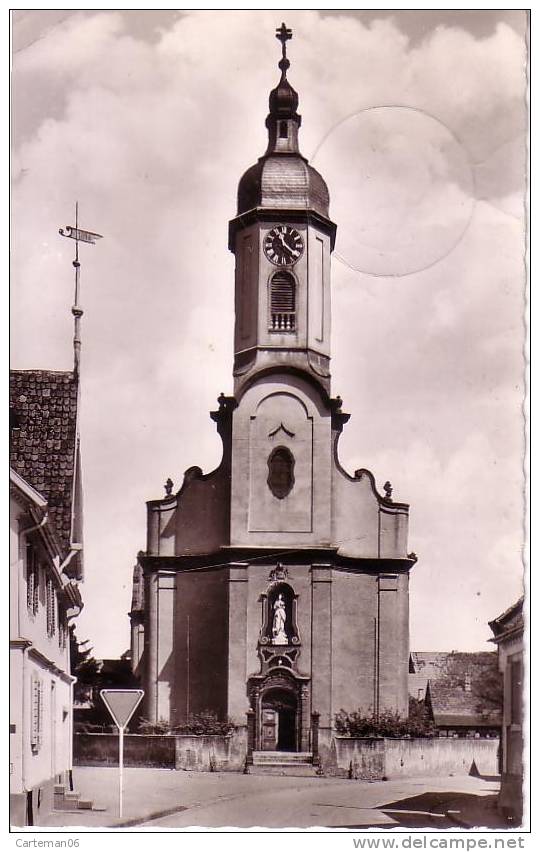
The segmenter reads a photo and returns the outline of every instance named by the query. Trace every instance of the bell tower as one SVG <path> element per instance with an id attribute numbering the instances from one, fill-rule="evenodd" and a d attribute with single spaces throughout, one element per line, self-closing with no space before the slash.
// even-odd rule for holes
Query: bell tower
<path id="1" fill-rule="evenodd" d="M 229 224 L 229 247 L 235 256 L 234 394 L 218 398 L 218 410 L 211 412 L 224 447 L 219 467 L 205 474 L 197 465 L 187 469 L 177 491 L 169 479 L 162 497 L 148 502 L 146 551 L 138 556 L 139 585 L 135 590 L 132 617 L 134 641 L 140 650 L 140 625 L 144 624 L 144 651 L 133 649 L 146 693 L 145 716 L 155 721 L 162 717 L 176 723 L 209 709 L 221 719 L 232 718 L 238 728 L 231 758 L 244 754 L 247 768 L 260 750 L 303 752 L 304 762 L 331 759 L 335 715 L 341 708 L 408 713 L 408 579 L 416 557 L 407 551 L 409 505 L 394 500 L 389 482 L 379 494 L 374 477 L 365 467 L 350 473 L 339 463 L 339 437 L 349 416 L 330 392 L 330 267 L 336 228 L 329 215 L 329 194 L 325 181 L 299 151 L 298 96 L 288 80 L 286 46 L 293 33 L 283 25 L 276 32 L 282 47 L 279 82 L 269 95 L 267 152 L 239 179 L 236 215 Z"/>
<path id="2" fill-rule="evenodd" d="M 238 189 L 237 215 L 229 224 L 229 247 L 236 257 L 235 286 L 235 333 L 234 388 L 236 394 L 257 375 L 279 369 L 303 374 L 329 392 L 330 383 L 330 257 L 334 246 L 336 227 L 329 217 L 329 194 L 325 181 L 300 153 L 298 139 L 301 117 L 298 113 L 298 96 L 286 77 L 290 64 L 285 51 L 293 32 L 282 24 L 275 34 L 282 44 L 281 77 L 276 88 L 271 91 L 266 126 L 268 130 L 268 146 L 266 152 L 241 178 Z"/>

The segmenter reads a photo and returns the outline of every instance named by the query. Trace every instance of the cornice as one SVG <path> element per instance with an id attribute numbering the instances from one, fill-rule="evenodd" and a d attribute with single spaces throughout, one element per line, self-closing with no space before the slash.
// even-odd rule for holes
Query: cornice
<path id="1" fill-rule="evenodd" d="M 329 219 L 312 209 L 306 208 L 283 208 L 257 207 L 239 215 L 229 221 L 229 240 L 228 247 L 231 252 L 235 253 L 235 234 L 239 229 L 247 227 L 256 222 L 281 222 L 304 223 L 314 225 L 329 235 L 331 243 L 331 250 L 334 249 L 337 225 Z"/>
<path id="2" fill-rule="evenodd" d="M 418 560 L 415 554 L 409 554 L 405 557 L 390 558 L 366 557 L 352 557 L 340 554 L 338 546 L 309 546 L 292 548 L 235 546 L 225 545 L 218 550 L 208 554 L 167 556 L 145 555 L 139 558 L 145 574 L 163 573 L 167 574 L 194 571 L 208 571 L 225 569 L 235 562 L 246 562 L 255 568 L 254 563 L 266 567 L 274 564 L 278 559 L 282 565 L 316 565 L 322 562 L 335 570 L 375 574 L 395 573 L 408 573 Z"/>

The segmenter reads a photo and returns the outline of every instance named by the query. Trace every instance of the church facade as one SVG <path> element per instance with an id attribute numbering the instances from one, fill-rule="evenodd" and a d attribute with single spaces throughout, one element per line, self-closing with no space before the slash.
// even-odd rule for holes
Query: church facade
<path id="1" fill-rule="evenodd" d="M 332 739 L 334 715 L 343 709 L 379 713 L 387 709 L 408 715 L 409 573 L 417 558 L 408 552 L 408 504 L 393 501 L 389 482 L 381 495 L 370 470 L 345 471 L 338 458 L 339 437 L 349 417 L 331 391 L 330 348 L 331 257 L 337 229 L 329 214 L 329 194 L 324 179 L 299 152 L 298 96 L 287 79 L 286 41 L 292 33 L 283 26 L 276 34 L 282 43 L 281 79 L 269 97 L 268 150 L 239 181 L 236 216 L 229 223 L 229 247 L 235 257 L 234 394 L 220 397 L 212 416 L 224 447 L 219 468 L 205 475 L 198 466 L 187 469 L 180 490 L 147 503 L 147 544 L 136 565 L 131 619 L 133 664 L 145 691 L 145 718 L 177 724 L 205 709 L 248 729 L 248 749 L 311 752 L 315 717 L 322 743 Z"/>

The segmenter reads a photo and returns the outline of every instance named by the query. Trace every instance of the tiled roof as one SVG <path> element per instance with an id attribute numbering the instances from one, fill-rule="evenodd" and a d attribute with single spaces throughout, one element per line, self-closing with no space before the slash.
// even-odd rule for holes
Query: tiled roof
<path id="1" fill-rule="evenodd" d="M 427 678 L 436 678 L 442 676 L 444 673 L 450 652 L 411 652 L 410 657 L 411 657 L 409 669 L 411 673 L 424 675 Z"/>
<path id="2" fill-rule="evenodd" d="M 408 678 L 409 695 L 413 698 L 423 700 L 425 697 L 427 686 L 428 678 L 422 674 L 409 673 Z"/>
<path id="3" fill-rule="evenodd" d="M 498 727 L 501 723 L 501 712 L 493 706 L 497 689 L 498 665 L 496 652 L 453 652 L 411 652 L 409 671 L 409 693 L 413 698 L 418 698 L 418 690 L 425 686 L 425 699 L 437 726 L 456 727 Z M 485 690 L 494 692 L 490 700 L 483 696 Z"/>
<path id="4" fill-rule="evenodd" d="M 66 554 L 70 543 L 74 472 L 76 454 L 78 382 L 74 373 L 38 370 L 22 371 L 10 371 L 10 411 L 14 427 L 11 431 L 10 463 L 12 468 L 45 497 L 48 503 L 49 513 L 58 539 Z"/>
<path id="5" fill-rule="evenodd" d="M 430 680 L 439 680 L 446 677 L 457 669 L 466 670 L 474 677 L 475 671 L 483 670 L 487 666 L 496 666 L 496 651 L 464 652 L 453 651 L 451 652 L 411 652 L 409 670 L 410 674 L 422 675 Z"/>
<path id="6" fill-rule="evenodd" d="M 522 596 L 520 599 L 496 618 L 488 623 L 494 634 L 493 641 L 497 642 L 511 635 L 521 631 L 522 632 L 524 627 L 523 608 L 524 599 Z"/>
<path id="7" fill-rule="evenodd" d="M 452 725 L 497 726 L 501 724 L 501 712 L 483 708 L 478 697 L 473 692 L 435 681 L 430 681 L 428 689 L 428 703 L 430 703 L 434 721 L 436 725 Z"/>

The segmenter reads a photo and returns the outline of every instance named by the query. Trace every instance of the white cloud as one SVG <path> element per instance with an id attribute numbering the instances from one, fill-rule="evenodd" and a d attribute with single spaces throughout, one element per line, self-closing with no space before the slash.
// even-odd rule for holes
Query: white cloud
<path id="1" fill-rule="evenodd" d="M 105 235 L 95 247 L 82 246 L 83 360 L 83 432 L 87 578 L 81 630 L 93 640 L 97 654 L 115 654 L 127 647 L 131 568 L 138 548 L 144 548 L 145 500 L 158 496 L 169 474 L 179 486 L 183 469 L 195 463 L 207 469 L 219 461 L 221 443 L 207 414 L 219 392 L 232 389 L 233 259 L 227 250 L 227 221 L 235 214 L 236 186 L 243 171 L 265 151 L 267 94 L 277 81 L 276 12 L 188 12 L 151 44 L 125 32 L 126 12 L 75 15 L 14 57 L 15 108 L 25 131 L 14 151 L 12 329 L 14 366 L 65 369 L 71 365 L 72 243 L 57 236 L 57 227 L 72 223 L 74 198 L 80 201 L 82 225 Z M 477 188 L 489 200 L 476 203 L 473 219 L 458 247 L 430 270 L 401 279 L 376 279 L 352 273 L 335 261 L 333 288 L 334 387 L 354 416 L 343 437 L 343 456 L 396 483 L 396 498 L 412 501 L 410 546 L 422 555 L 413 580 L 413 629 L 427 646 L 450 647 L 456 610 L 461 613 L 464 641 L 481 642 L 488 611 L 468 635 L 465 620 L 478 611 L 470 564 L 487 589 L 496 563 L 498 594 L 482 598 L 502 610 L 515 594 L 517 570 L 511 559 L 519 539 L 519 482 L 522 309 L 522 223 L 507 214 L 520 215 L 524 48 L 514 31 L 502 24 L 493 35 L 478 40 L 462 30 L 441 28 L 413 47 L 395 23 L 379 20 L 368 26 L 350 18 L 295 11 L 286 22 L 293 27 L 290 80 L 300 93 L 301 149 L 309 155 L 336 123 L 356 111 L 382 104 L 402 104 L 436 117 L 378 121 L 352 122 L 353 133 L 330 135 L 315 161 L 329 183 L 339 227 L 376 247 L 391 248 L 409 263 L 441 251 L 459 230 L 473 189 L 464 163 L 473 161 Z M 446 595 L 449 616 L 429 627 L 417 615 L 435 586 Z M 101 624 L 105 588 L 113 617 Z"/>

